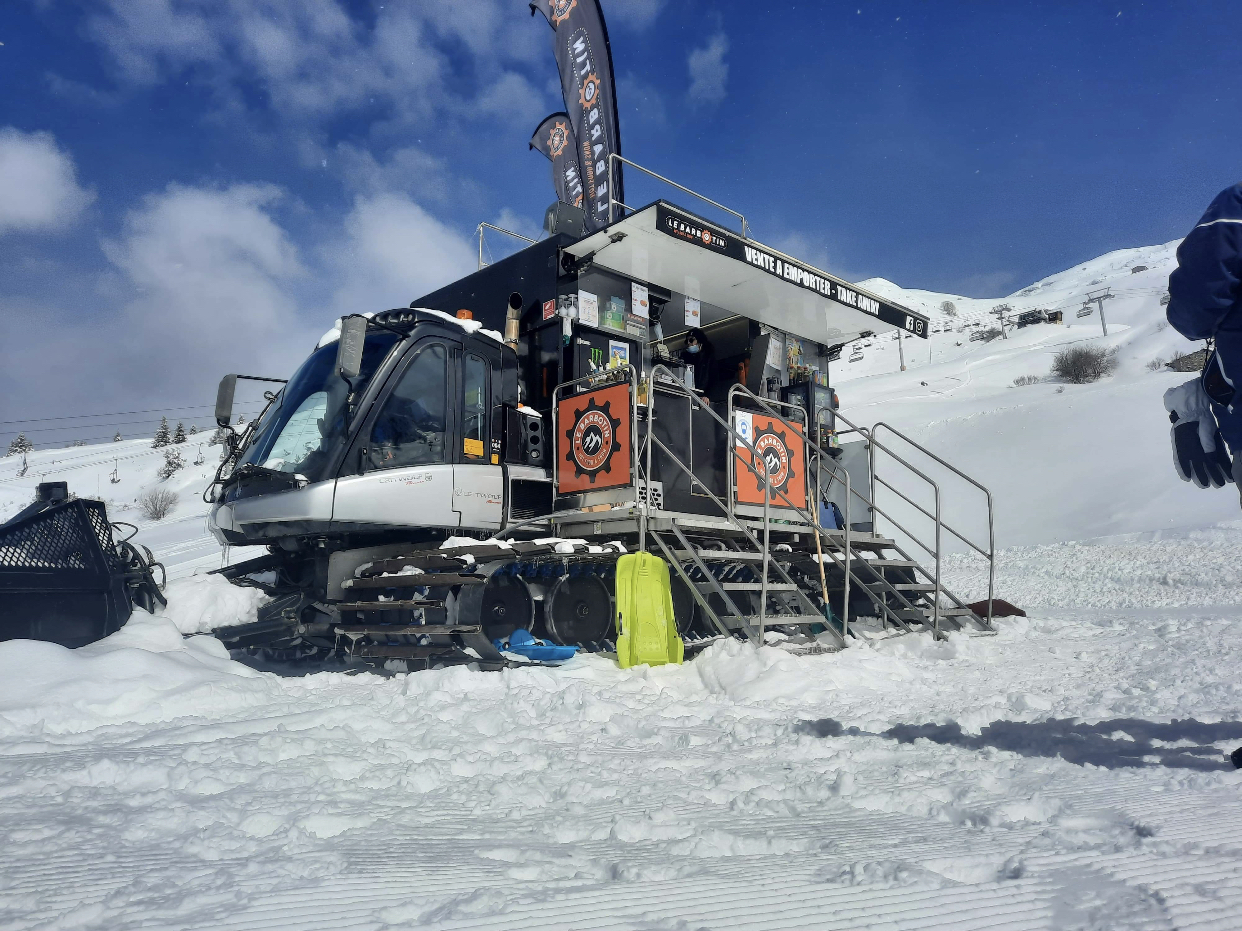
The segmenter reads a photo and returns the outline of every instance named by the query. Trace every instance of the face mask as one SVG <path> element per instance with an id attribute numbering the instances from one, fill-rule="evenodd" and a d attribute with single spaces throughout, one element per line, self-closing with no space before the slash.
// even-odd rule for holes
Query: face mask
<path id="1" fill-rule="evenodd" d="M 700 352 L 700 347 L 697 345 L 686 345 L 686 351 L 693 354 Z"/>

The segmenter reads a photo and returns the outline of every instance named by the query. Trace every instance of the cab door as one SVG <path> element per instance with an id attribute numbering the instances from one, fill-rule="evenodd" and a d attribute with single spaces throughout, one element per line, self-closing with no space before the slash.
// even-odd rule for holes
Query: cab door
<path id="1" fill-rule="evenodd" d="M 493 360 L 490 353 L 470 340 L 459 351 L 458 434 L 454 471 L 453 508 L 459 515 L 459 525 L 464 528 L 500 529 L 503 518 L 504 475 L 498 452 L 493 449 L 492 431 L 494 424 L 492 409 L 494 366 L 498 360 Z"/>
<path id="2" fill-rule="evenodd" d="M 342 529 L 388 526 L 457 528 L 462 517 L 455 505 L 455 450 L 459 445 L 456 420 L 457 362 L 461 352 L 460 342 L 438 336 L 430 336 L 411 347 L 386 386 L 380 400 L 361 425 L 337 483 L 332 521 Z"/>

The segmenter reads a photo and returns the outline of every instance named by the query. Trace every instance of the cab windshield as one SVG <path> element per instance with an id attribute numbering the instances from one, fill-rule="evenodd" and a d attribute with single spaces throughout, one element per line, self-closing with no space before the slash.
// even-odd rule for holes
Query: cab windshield
<path id="1" fill-rule="evenodd" d="M 254 437 L 238 463 L 238 467 L 249 464 L 279 471 L 300 474 L 312 482 L 321 480 L 336 444 L 344 438 L 346 427 L 345 403 L 350 387 L 336 372 L 337 345 L 334 341 L 315 350 L 290 380 L 256 427 Z M 357 400 L 384 359 L 400 339 L 396 334 L 383 331 L 368 334 L 365 341 L 360 374 L 353 382 Z"/>

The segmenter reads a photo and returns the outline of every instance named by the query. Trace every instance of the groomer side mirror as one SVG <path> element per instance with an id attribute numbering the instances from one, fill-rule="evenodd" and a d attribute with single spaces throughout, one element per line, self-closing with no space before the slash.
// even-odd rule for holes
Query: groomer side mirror
<path id="1" fill-rule="evenodd" d="M 218 427 L 228 427 L 231 421 L 236 385 L 238 377 L 235 373 L 224 376 L 219 385 L 215 408 L 215 419 Z"/>
<path id="2" fill-rule="evenodd" d="M 341 377 L 347 380 L 352 380 L 358 377 L 361 369 L 363 349 L 367 325 L 367 319 L 359 314 L 341 319 L 341 334 L 338 346 L 337 361 L 337 370 Z"/>

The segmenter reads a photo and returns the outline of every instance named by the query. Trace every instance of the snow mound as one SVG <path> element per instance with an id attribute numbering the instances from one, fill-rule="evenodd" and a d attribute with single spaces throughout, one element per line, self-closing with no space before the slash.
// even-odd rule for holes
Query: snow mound
<path id="1" fill-rule="evenodd" d="M 170 621 L 183 634 L 206 633 L 217 627 L 244 623 L 255 620 L 258 607 L 269 598 L 259 589 L 237 587 L 221 576 L 204 574 L 172 581 L 166 587 L 167 606 L 156 611 L 158 615 Z"/>
<path id="2" fill-rule="evenodd" d="M 17 640 L 0 643 L 0 735 L 37 728 L 48 734 L 78 733 L 111 722 L 145 723 L 171 720 L 185 715 L 216 716 L 231 707 L 266 700 L 273 690 L 273 680 L 230 660 L 225 647 L 213 637 L 184 637 L 172 621 L 137 611 L 120 631 L 97 643 L 73 650 L 51 643 Z M 251 680 L 249 688 L 241 680 Z"/>

